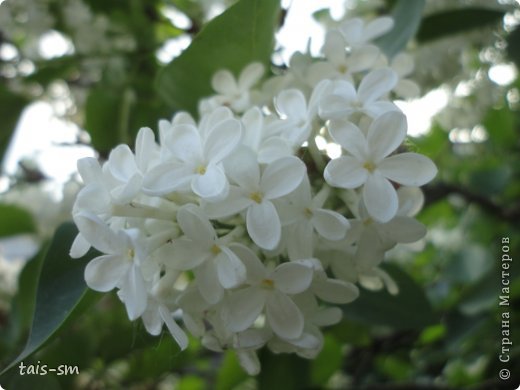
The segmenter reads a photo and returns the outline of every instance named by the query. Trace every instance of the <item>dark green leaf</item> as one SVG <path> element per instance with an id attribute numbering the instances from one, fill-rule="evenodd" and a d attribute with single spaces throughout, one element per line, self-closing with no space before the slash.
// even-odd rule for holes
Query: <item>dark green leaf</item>
<path id="1" fill-rule="evenodd" d="M 387 56 L 392 57 L 405 48 L 410 39 L 414 37 L 419 27 L 421 20 L 422 12 L 425 4 L 425 0 L 398 0 L 395 5 L 392 14 L 395 23 L 393 29 L 387 34 L 376 40 L 376 44 L 380 47 Z"/>
<path id="2" fill-rule="evenodd" d="M 261 371 L 258 377 L 258 390 L 270 390 L 274 389 L 297 390 L 308 388 L 310 376 L 309 361 L 294 354 L 274 354 L 265 348 L 261 350 L 259 357 L 261 364 Z"/>
<path id="3" fill-rule="evenodd" d="M 517 68 L 520 68 L 520 27 L 516 27 L 507 37 L 507 54 L 510 59 L 516 64 Z"/>
<path id="4" fill-rule="evenodd" d="M 432 15 L 425 17 L 422 22 L 416 37 L 421 42 L 425 42 L 477 28 L 482 28 L 490 24 L 496 23 L 501 20 L 505 13 L 505 11 L 496 10 L 487 8 L 465 8 L 436 13 Z"/>
<path id="5" fill-rule="evenodd" d="M 26 210 L 18 206 L 7 204 L 0 204 L 0 237 L 3 237 L 26 233 L 34 233 L 36 229 L 32 215 Z"/>
<path id="6" fill-rule="evenodd" d="M 398 267 L 394 265 L 385 265 L 385 269 L 395 281 L 399 287 L 399 294 L 394 296 L 389 294 L 386 290 L 375 292 L 361 289 L 360 297 L 352 303 L 344 306 L 344 316 L 349 319 L 373 325 L 381 325 L 388 326 L 395 329 L 421 329 L 438 321 L 432 309 L 431 305 L 422 289 L 408 274 Z"/>
<path id="7" fill-rule="evenodd" d="M 0 164 L 2 163 L 5 152 L 8 146 L 21 114 L 26 105 L 29 103 L 28 99 L 13 93 L 0 84 L 0 119 L 1 117 L 0 126 Z"/>
<path id="8" fill-rule="evenodd" d="M 274 31 L 277 24 L 277 18 L 279 11 L 279 0 L 242 0 L 208 23 L 194 39 L 190 46 L 177 58 L 164 68 L 156 80 L 156 87 L 159 92 L 173 108 L 187 110 L 196 115 L 197 105 L 200 98 L 209 95 L 212 91 L 210 83 L 213 75 L 218 69 L 228 69 L 236 75 L 249 63 L 257 61 L 268 65 L 274 42 Z"/>
<path id="9" fill-rule="evenodd" d="M 72 243 L 77 233 L 75 226 L 71 223 L 65 223 L 57 231 L 46 255 L 43 263 L 37 289 L 35 309 L 29 338 L 25 347 L 18 357 L 6 368 L 1 372 L 4 373 L 31 355 L 52 338 L 64 324 L 66 320 L 81 312 L 95 301 L 98 295 L 90 291 L 85 283 L 83 274 L 86 264 L 95 254 L 91 252 L 81 259 L 71 259 L 68 254 Z"/>
<path id="10" fill-rule="evenodd" d="M 19 341 L 23 341 L 22 337 L 26 337 L 31 324 L 32 317 L 34 309 L 37 283 L 44 257 L 46 252 L 46 249 L 41 249 L 39 253 L 27 262 L 22 270 L 18 279 L 18 290 L 11 303 L 11 308 L 8 326 L 6 330 L 6 334 L 10 347 L 14 347 Z"/>

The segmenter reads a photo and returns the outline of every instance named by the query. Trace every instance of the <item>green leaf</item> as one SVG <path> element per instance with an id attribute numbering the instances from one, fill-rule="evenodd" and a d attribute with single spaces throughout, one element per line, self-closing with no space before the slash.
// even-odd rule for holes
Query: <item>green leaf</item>
<path id="1" fill-rule="evenodd" d="M 311 376 L 313 385 L 324 387 L 324 386 L 333 374 L 340 369 L 343 360 L 342 345 L 337 339 L 329 335 L 325 335 L 323 348 L 317 357 L 311 362 Z"/>
<path id="2" fill-rule="evenodd" d="M 43 262 L 36 294 L 36 302 L 30 334 L 25 347 L 18 357 L 5 368 L 0 375 L 5 373 L 23 360 L 29 357 L 53 337 L 69 318 L 79 314 L 96 300 L 98 295 L 89 290 L 85 283 L 83 273 L 87 262 L 96 254 L 92 251 L 80 259 L 71 259 L 68 254 L 71 245 L 77 233 L 75 226 L 71 223 L 66 223 L 58 228 Z"/>
<path id="3" fill-rule="evenodd" d="M 21 114 L 23 110 L 29 102 L 29 100 L 19 95 L 13 93 L 0 84 L 0 119 L 1 117 L 0 126 L 0 166 L 3 160 L 4 154 L 8 146 Z"/>
<path id="4" fill-rule="evenodd" d="M 352 303 L 343 307 L 345 318 L 356 321 L 372 325 L 382 325 L 397 329 L 421 329 L 427 326 L 438 322 L 438 319 L 433 311 L 432 307 L 423 290 L 408 274 L 398 267 L 394 265 L 385 265 L 384 268 L 395 281 L 399 287 L 399 294 L 395 295 L 391 295 L 385 290 L 374 292 L 362 289 L 359 298 Z"/>
<path id="5" fill-rule="evenodd" d="M 92 89 L 89 93 L 85 107 L 85 128 L 89 133 L 92 140 L 92 146 L 104 156 L 115 146 L 124 140 L 124 136 L 121 134 L 126 134 L 127 129 L 124 123 L 121 123 L 119 114 L 123 108 L 123 91 L 120 89 L 110 89 L 105 86 L 101 86 Z"/>
<path id="6" fill-rule="evenodd" d="M 0 222 L 0 237 L 5 237 L 19 234 L 36 232 L 36 229 L 32 215 L 25 209 L 11 204 L 0 204 L 0 213 L 1 217 Z"/>
<path id="7" fill-rule="evenodd" d="M 216 390 L 230 390 L 234 388 L 246 380 L 248 376 L 244 370 L 241 367 L 235 352 L 233 351 L 227 351 L 224 356 L 219 370 L 218 371 L 216 385 Z"/>
<path id="8" fill-rule="evenodd" d="M 173 108 L 187 110 L 196 115 L 199 99 L 212 93 L 210 82 L 213 75 L 218 69 L 228 69 L 236 75 L 249 63 L 257 61 L 268 65 L 274 42 L 274 31 L 277 24 L 277 17 L 279 13 L 279 0 L 241 0 L 222 14 L 206 24 L 187 49 L 160 72 L 156 81 L 156 87 L 159 92 Z"/>
<path id="9" fill-rule="evenodd" d="M 310 373 L 309 366 L 309 361 L 294 354 L 274 354 L 269 350 L 265 348 L 260 351 L 259 357 L 261 364 L 261 371 L 258 377 L 258 390 L 270 390 L 274 389 L 295 390 L 299 390 L 309 388 Z"/>
<path id="10" fill-rule="evenodd" d="M 507 37 L 506 42 L 507 40 L 507 54 L 510 60 L 511 60 L 515 63 L 517 67 L 520 67 L 520 28 L 516 27 Z"/>
<path id="11" fill-rule="evenodd" d="M 392 57 L 405 48 L 409 40 L 414 37 L 419 27 L 421 20 L 422 12 L 425 4 L 425 0 L 398 0 L 395 5 L 392 14 L 395 23 L 393 28 L 390 32 L 376 40 L 376 44 L 380 47 L 387 56 Z"/>
<path id="12" fill-rule="evenodd" d="M 496 23 L 503 18 L 505 11 L 486 8 L 478 8 L 469 8 L 459 9 L 441 12 L 425 17 L 422 22 L 416 37 L 419 42 L 425 42 L 444 37 L 450 35 L 464 32 L 472 29 L 481 28 L 487 25 Z"/>
<path id="13" fill-rule="evenodd" d="M 37 283 L 46 250 L 46 248 L 40 250 L 36 255 L 25 264 L 18 279 L 18 290 L 11 303 L 11 307 L 9 320 L 5 335 L 7 339 L 9 347 L 14 347 L 19 341 L 23 341 L 22 337 L 26 337 L 26 333 L 30 327 L 34 309 Z"/>

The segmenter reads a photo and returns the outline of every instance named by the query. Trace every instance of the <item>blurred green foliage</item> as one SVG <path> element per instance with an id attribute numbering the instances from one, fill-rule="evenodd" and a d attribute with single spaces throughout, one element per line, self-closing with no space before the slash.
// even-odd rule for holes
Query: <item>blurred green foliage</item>
<path id="1" fill-rule="evenodd" d="M 234 353 L 215 354 L 201 348 L 197 340 L 191 340 L 189 349 L 181 353 L 167 333 L 157 338 L 148 336 L 139 322 L 129 322 L 122 306 L 111 294 L 103 298 L 86 291 L 82 271 L 87 259 L 72 261 L 67 255 L 75 232 L 70 225 L 64 225 L 34 259 L 28 261 L 19 278 L 19 288 L 7 311 L 0 309 L 0 369 L 15 365 L 0 376 L 0 383 L 7 389 L 285 389 L 513 389 L 519 382 L 520 356 L 520 267 L 514 263 L 510 271 L 509 305 L 512 346 L 507 364 L 499 361 L 503 308 L 500 304 L 503 243 L 505 237 L 512 258 L 520 254 L 520 125 L 518 108 L 519 78 L 499 92 L 502 100 L 481 112 L 474 124 L 484 127 L 488 138 L 477 142 L 458 143 L 449 137 L 454 130 L 436 121 L 428 133 L 410 140 L 411 147 L 434 159 L 440 172 L 436 180 L 425 188 L 425 208 L 418 217 L 431 230 L 423 250 L 411 252 L 394 251 L 386 268 L 401 288 L 398 296 L 363 290 L 360 299 L 344 307 L 345 320 L 327 330 L 321 355 L 310 361 L 291 355 L 276 355 L 261 351 L 262 371 L 258 378 L 249 378 L 242 370 Z M 88 0 L 89 8 L 135 39 L 135 46 L 127 50 L 74 54 L 38 61 L 33 73 L 16 76 L 26 92 L 15 91 L 10 78 L 0 72 L 0 158 L 4 152 L 23 108 L 41 95 L 27 93 L 35 84 L 43 90 L 58 79 L 81 91 L 84 100 L 75 119 L 89 132 L 92 145 L 104 157 L 114 145 L 132 140 L 140 126 L 154 126 L 159 118 L 170 118 L 175 108 L 194 111 L 197 99 L 210 91 L 209 78 L 216 69 L 225 66 L 236 72 L 254 58 L 267 63 L 280 18 L 278 1 L 241 0 L 219 17 L 205 25 L 203 2 L 154 0 L 107 1 Z M 413 46 L 454 37 L 486 26 L 507 42 L 510 59 L 518 64 L 518 28 L 508 32 L 500 27 L 505 11 L 488 8 L 469 8 L 435 12 L 422 17 L 424 1 L 383 2 L 379 12 L 389 13 L 394 5 L 397 27 L 390 37 L 379 42 L 390 54 L 401 48 L 417 33 Z M 34 231 L 34 223 L 24 210 L 1 205 L 0 236 Z M 23 360 L 24 364 L 77 365 L 81 375 L 63 376 L 20 376 L 17 364 Z M 192 46 L 166 66 L 157 61 L 155 52 L 166 40 L 184 35 L 195 36 Z M 64 19 L 59 0 L 47 0 L 55 19 L 54 29 L 67 36 L 73 34 Z M 190 19 L 190 27 L 182 28 L 171 24 L 160 11 L 167 6 L 174 6 Z M 85 59 L 118 59 L 120 67 L 112 68 L 109 61 L 101 62 L 99 77 L 84 77 Z M 502 368 L 508 368 L 514 376 L 509 382 L 497 377 Z M 21 35 L 10 43 L 21 50 L 28 38 Z M 476 63 L 484 68 L 484 60 Z"/>

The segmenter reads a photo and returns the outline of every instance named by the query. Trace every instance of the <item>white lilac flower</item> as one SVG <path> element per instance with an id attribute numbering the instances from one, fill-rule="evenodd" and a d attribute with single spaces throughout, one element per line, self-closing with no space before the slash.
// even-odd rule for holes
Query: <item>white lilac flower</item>
<path id="1" fill-rule="evenodd" d="M 268 344 L 270 349 L 276 353 L 295 353 L 302 357 L 309 359 L 315 358 L 322 348 L 323 344 L 323 335 L 319 327 L 330 326 L 340 322 L 342 315 L 341 309 L 334 307 L 328 307 L 320 306 L 314 295 L 307 292 L 293 296 L 293 300 L 297 305 L 303 314 L 305 321 L 304 329 L 301 336 L 296 339 L 289 340 L 276 337 L 270 340 Z"/>
<path id="2" fill-rule="evenodd" d="M 155 255 L 168 261 L 170 266 L 179 270 L 193 270 L 196 278 L 199 282 L 198 287 L 203 297 L 210 303 L 217 303 L 223 296 L 224 290 L 236 287 L 244 281 L 246 270 L 240 259 L 226 243 L 223 238 L 218 238 L 216 232 L 207 218 L 195 205 L 189 204 L 181 208 L 177 214 L 177 220 L 185 236 L 168 244 L 164 245 L 156 251 Z M 241 244 L 234 244 L 235 248 Z"/>
<path id="3" fill-rule="evenodd" d="M 374 118 L 386 112 L 399 109 L 395 105 L 386 99 L 385 95 L 394 88 L 398 80 L 394 71 L 388 68 L 380 68 L 372 71 L 362 78 L 357 91 L 351 82 L 344 80 L 336 80 L 332 81 L 331 91 L 321 100 L 319 114 L 324 119 L 347 119 L 352 115 L 356 113 L 364 113 L 370 117 Z"/>
<path id="4" fill-rule="evenodd" d="M 313 198 L 311 192 L 311 188 L 308 177 L 304 176 L 302 182 L 298 188 L 288 196 L 286 202 L 280 203 L 278 209 L 285 227 L 284 229 L 286 237 L 285 243 L 287 247 L 289 258 L 293 260 L 303 258 L 312 257 L 314 250 L 314 232 L 326 239 L 334 241 L 340 240 L 344 238 L 350 225 L 347 219 L 337 212 L 323 208 L 329 192 L 326 187 Z"/>
<path id="5" fill-rule="evenodd" d="M 304 265 L 291 262 L 279 264 L 273 271 L 268 270 L 255 254 L 246 248 L 239 248 L 238 251 L 247 269 L 247 287 L 236 290 L 226 297 L 222 317 L 227 328 L 234 332 L 240 332 L 249 328 L 264 310 L 267 322 L 275 334 L 284 339 L 295 339 L 301 336 L 304 326 L 304 319 L 300 310 L 291 299 L 290 295 L 302 293 L 308 289 L 312 281 L 313 275 L 313 269 Z"/>
<path id="6" fill-rule="evenodd" d="M 343 35 L 349 46 L 353 48 L 365 45 L 369 42 L 384 35 L 392 29 L 394 25 L 393 18 L 384 16 L 377 18 L 367 23 L 363 19 L 359 18 L 346 19 L 340 24 L 339 29 Z"/>
<path id="7" fill-rule="evenodd" d="M 300 90 L 294 89 L 287 89 L 280 92 L 275 99 L 275 107 L 281 119 L 275 120 L 269 124 L 267 131 L 268 135 L 273 135 L 278 136 L 281 141 L 287 143 L 291 149 L 295 150 L 300 147 L 308 139 L 311 134 L 313 125 L 318 112 L 320 100 L 327 94 L 330 87 L 330 81 L 324 80 L 316 85 L 313 89 L 307 104 L 305 96 Z"/>
<path id="8" fill-rule="evenodd" d="M 352 74 L 365 71 L 369 69 L 373 66 L 380 55 L 380 51 L 375 45 L 365 45 L 358 47 L 347 49 L 348 44 L 344 36 L 338 30 L 331 30 L 327 32 L 322 50 L 326 60 L 317 62 L 309 66 L 308 73 L 308 77 L 312 80 L 335 79 L 344 79 L 351 82 L 353 81 Z"/>
<path id="9" fill-rule="evenodd" d="M 117 184 L 111 191 L 111 196 L 120 202 L 127 202 L 132 200 L 141 190 L 144 178 L 147 172 L 158 162 L 159 152 L 158 146 L 155 142 L 155 137 L 153 131 L 149 128 L 144 127 L 139 130 L 136 139 L 136 149 L 135 156 L 127 145 L 119 145 L 111 151 L 106 166 Z"/>
<path id="10" fill-rule="evenodd" d="M 216 200 L 226 197 L 228 190 L 228 181 L 221 163 L 223 159 L 230 155 L 238 144 L 242 134 L 240 122 L 235 119 L 229 119 L 218 122 L 205 134 L 201 134 L 195 126 L 190 124 L 180 124 L 173 126 L 172 132 L 163 147 L 168 148 L 173 160 L 154 166 L 148 173 L 143 183 L 143 191 L 150 195 L 164 195 L 176 191 L 192 191 L 203 199 Z"/>
<path id="11" fill-rule="evenodd" d="M 201 102 L 200 111 L 204 113 L 210 111 L 216 107 L 223 106 L 227 106 L 236 112 L 245 112 L 251 105 L 251 88 L 260 80 L 264 73 L 264 66 L 259 63 L 252 63 L 244 68 L 237 79 L 234 76 L 229 70 L 221 70 L 216 72 L 211 81 L 211 85 L 218 94 Z"/>
<path id="12" fill-rule="evenodd" d="M 146 308 L 147 300 L 147 291 L 140 267 L 141 262 L 145 260 L 146 256 L 144 250 L 138 241 L 138 232 L 129 230 L 121 230 L 116 233 L 107 226 L 101 219 L 90 213 L 83 212 L 75 215 L 74 220 L 84 238 L 95 248 L 105 254 L 90 260 L 85 269 L 85 279 L 87 284 L 91 289 L 102 292 L 107 292 L 117 287 L 122 295 L 130 320 L 134 320 L 143 314 Z"/>
<path id="13" fill-rule="evenodd" d="M 290 193 L 300 184 L 305 174 L 306 167 L 298 158 L 291 156 L 279 159 L 271 163 L 261 172 L 260 168 L 253 153 L 245 148 L 237 151 L 226 163 L 226 169 L 228 176 L 237 184 L 231 186 L 228 197 L 223 201 L 205 204 L 204 210 L 210 218 L 218 219 L 231 216 L 246 209 L 246 223 L 247 231 L 253 242 L 263 249 L 272 250 L 279 244 L 281 236 L 281 224 L 279 216 L 272 201 Z"/>
<path id="14" fill-rule="evenodd" d="M 366 137 L 360 129 L 351 122 L 341 121 L 330 122 L 329 131 L 334 140 L 342 146 L 349 154 L 330 161 L 326 167 L 324 173 L 325 180 L 331 185 L 335 187 L 354 189 L 363 186 L 362 190 L 363 200 L 369 215 L 381 222 L 387 222 L 395 216 L 398 208 L 398 199 L 396 191 L 390 180 L 405 186 L 419 186 L 431 181 L 436 174 L 437 169 L 431 160 L 424 156 L 416 153 L 403 153 L 389 156 L 403 141 L 406 135 L 406 118 L 402 113 L 393 111 L 377 117 L 369 127 Z"/>

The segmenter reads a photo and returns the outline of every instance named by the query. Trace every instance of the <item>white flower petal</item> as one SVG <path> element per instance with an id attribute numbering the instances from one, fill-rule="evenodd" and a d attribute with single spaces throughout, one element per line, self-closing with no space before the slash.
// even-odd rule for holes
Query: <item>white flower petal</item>
<path id="1" fill-rule="evenodd" d="M 214 260 L 216 264 L 218 279 L 222 286 L 226 289 L 228 289 L 236 287 L 245 281 L 246 277 L 246 268 L 239 258 L 237 257 L 233 251 L 226 247 L 220 247 L 221 252 Z"/>
<path id="2" fill-rule="evenodd" d="M 237 85 L 233 75 L 227 70 L 219 70 L 213 75 L 211 82 L 212 88 L 217 92 L 224 95 L 232 94 L 237 91 Z"/>
<path id="3" fill-rule="evenodd" d="M 267 320 L 273 331 L 280 337 L 286 339 L 295 339 L 301 336 L 303 331 L 304 321 L 302 314 L 294 302 L 286 295 L 278 291 L 274 291 L 269 294 L 266 303 L 266 314 Z"/>
<path id="4" fill-rule="evenodd" d="M 240 364 L 247 374 L 251 376 L 255 376 L 259 374 L 261 369 L 260 362 L 258 357 L 255 351 L 251 350 L 242 350 L 238 349 L 236 352 L 237 357 Z"/>
<path id="5" fill-rule="evenodd" d="M 322 300 L 330 303 L 339 304 L 343 304 L 350 303 L 359 297 L 359 289 L 352 283 L 346 282 L 342 280 L 328 278 L 324 280 L 316 279 L 312 286 L 312 291 Z"/>
<path id="6" fill-rule="evenodd" d="M 259 287 L 248 287 L 234 292 L 227 297 L 225 302 L 225 306 L 222 313 L 224 323 L 229 330 L 233 332 L 240 332 L 245 330 L 251 326 L 263 310 L 265 304 L 267 292 Z"/>
<path id="7" fill-rule="evenodd" d="M 267 250 L 273 250 L 279 243 L 281 235 L 281 224 L 276 210 L 273 204 L 268 200 L 264 200 L 261 204 L 254 203 L 248 208 L 246 216 L 246 222 L 247 230 L 252 240 L 260 247 Z"/>
<path id="8" fill-rule="evenodd" d="M 363 106 L 362 110 L 364 113 L 372 118 L 376 118 L 385 113 L 392 111 L 400 111 L 398 107 L 393 103 L 389 101 L 383 101 L 379 101 L 371 102 Z"/>
<path id="9" fill-rule="evenodd" d="M 391 66 L 394 71 L 400 76 L 404 76 L 408 75 L 413 72 L 414 68 L 414 61 L 412 56 L 403 52 L 398 54 L 392 59 Z"/>
<path id="10" fill-rule="evenodd" d="M 227 196 L 229 189 L 229 184 L 226 176 L 221 167 L 214 165 L 207 166 L 204 174 L 198 174 L 194 176 L 191 185 L 192 191 L 203 199 L 211 201 L 217 201 L 223 199 Z"/>
<path id="11" fill-rule="evenodd" d="M 217 267 L 213 261 L 206 261 L 200 266 L 194 270 L 195 277 L 199 291 L 202 296 L 208 303 L 213 304 L 220 302 L 224 294 L 224 291 L 217 277 L 215 277 L 217 274 Z"/>
<path id="12" fill-rule="evenodd" d="M 87 185 L 94 183 L 99 183 L 102 179 L 103 175 L 101 167 L 99 163 L 96 158 L 90 157 L 86 157 L 78 160 L 77 164 L 77 168 L 80 175 L 83 181 Z"/>
<path id="13" fill-rule="evenodd" d="M 379 230 L 384 236 L 383 238 L 394 243 L 412 243 L 422 238 L 426 235 L 426 227 L 421 223 L 413 218 L 402 216 L 397 216 L 388 222 L 382 225 L 380 225 Z"/>
<path id="14" fill-rule="evenodd" d="M 172 315 L 169 311 L 164 305 L 159 305 L 159 313 L 162 319 L 166 325 L 170 333 L 181 349 L 181 350 L 185 350 L 188 345 L 188 338 L 186 334 L 177 324 L 174 320 Z"/>
<path id="15" fill-rule="evenodd" d="M 420 186 L 426 184 L 434 178 L 437 173 L 437 169 L 435 165 L 428 157 L 415 153 L 401 153 L 384 159 L 378 167 L 381 173 L 389 179 L 406 186 Z"/>
<path id="16" fill-rule="evenodd" d="M 342 120 L 331 120 L 328 127 L 329 133 L 335 142 L 339 144 L 348 152 L 361 161 L 366 160 L 368 153 L 367 142 L 364 135 L 358 127 L 351 122 Z"/>
<path id="17" fill-rule="evenodd" d="M 268 165 L 263 174 L 260 181 L 260 187 L 266 199 L 275 199 L 288 194 L 298 187 L 302 180 L 306 172 L 306 167 L 298 157 L 290 156 L 275 161 Z"/>
<path id="18" fill-rule="evenodd" d="M 228 156 L 224 162 L 225 170 L 229 178 L 241 187 L 252 191 L 257 189 L 260 181 L 260 169 L 255 155 L 251 149 L 246 147 L 241 147 L 229 156 Z"/>
<path id="19" fill-rule="evenodd" d="M 201 245 L 199 241 L 194 241 L 185 237 L 181 238 L 163 245 L 154 252 L 154 257 L 160 260 L 162 263 L 167 264 L 177 270 L 190 270 L 196 267 L 208 259 L 211 253 L 206 245 Z"/>
<path id="20" fill-rule="evenodd" d="M 377 100 L 385 94 L 394 88 L 398 80 L 397 76 L 394 71 L 388 68 L 382 68 L 371 71 L 363 78 L 358 89 L 358 97 L 360 101 L 367 102 L 371 102 Z"/>
<path id="21" fill-rule="evenodd" d="M 241 123 L 235 119 L 227 119 L 217 124 L 209 133 L 204 141 L 204 155 L 208 162 L 218 163 L 232 152 L 239 142 L 242 135 Z"/>
<path id="22" fill-rule="evenodd" d="M 342 156 L 330 161 L 325 168 L 324 173 L 324 177 L 327 183 L 332 186 L 342 188 L 356 188 L 362 185 L 367 179 L 368 175 L 368 171 L 362 167 L 360 161 L 354 157 L 348 156 Z"/>
<path id="23" fill-rule="evenodd" d="M 145 194 L 158 196 L 170 193 L 174 191 L 184 191 L 189 189 L 194 175 L 193 170 L 189 167 L 175 163 L 166 163 L 155 166 L 145 176 L 142 189 Z"/>
<path id="24" fill-rule="evenodd" d="M 284 229 L 286 236 L 286 243 L 289 259 L 294 260 L 311 257 L 313 253 L 314 245 L 313 229 L 312 224 L 305 220 L 296 223 Z"/>
<path id="25" fill-rule="evenodd" d="M 375 19 L 367 23 L 364 29 L 363 34 L 364 40 L 369 41 L 375 39 L 385 34 L 391 30 L 394 26 L 394 22 L 393 18 L 387 16 L 383 16 Z"/>
<path id="26" fill-rule="evenodd" d="M 102 292 L 107 292 L 115 288 L 121 278 L 125 276 L 131 264 L 123 257 L 115 255 L 104 255 L 96 258 L 90 261 L 85 268 L 84 275 L 86 283 L 91 289 Z"/>
<path id="27" fill-rule="evenodd" d="M 91 246 L 89 242 L 85 239 L 81 233 L 78 233 L 73 242 L 70 250 L 69 255 L 73 258 L 81 258 L 87 253 Z"/>
<path id="28" fill-rule="evenodd" d="M 128 244 L 128 241 L 124 239 L 124 237 L 117 234 L 106 225 L 100 218 L 93 214 L 88 212 L 81 212 L 74 215 L 74 220 L 79 230 L 83 236 L 93 247 L 106 254 L 119 254 L 125 252 Z"/>
<path id="29" fill-rule="evenodd" d="M 313 277 L 313 270 L 309 267 L 297 263 L 287 262 L 279 265 L 273 272 L 270 277 L 273 280 L 275 288 L 286 294 L 297 294 L 306 290 L 311 284 Z"/>
<path id="30" fill-rule="evenodd" d="M 406 135 L 407 128 L 407 124 L 405 115 L 396 111 L 392 111 L 381 115 L 372 122 L 368 131 L 367 138 L 369 153 L 375 161 L 373 162 L 377 163 L 396 149 L 403 141 Z"/>
<path id="31" fill-rule="evenodd" d="M 212 203 L 205 203 L 202 207 L 205 213 L 209 218 L 214 219 L 229 217 L 244 210 L 254 202 L 253 200 L 248 197 L 242 189 L 234 186 L 230 186 L 227 197 L 223 200 Z"/>
<path id="32" fill-rule="evenodd" d="M 254 106 L 247 110 L 243 115 L 241 119 L 245 129 L 244 131 L 242 143 L 247 146 L 254 150 L 258 149 L 262 137 L 263 123 L 264 125 L 263 115 L 259 107 Z"/>
<path id="33" fill-rule="evenodd" d="M 186 124 L 178 124 L 173 127 L 173 131 L 166 145 L 173 155 L 176 158 L 184 162 L 189 162 L 196 164 L 202 157 L 202 143 L 199 132 L 194 125 Z"/>
<path id="34" fill-rule="evenodd" d="M 387 222 L 396 215 L 398 204 L 397 192 L 389 181 L 377 172 L 373 172 L 368 178 L 363 189 L 363 199 L 368 212 L 372 217 L 381 222 Z"/>
<path id="35" fill-rule="evenodd" d="M 373 45 L 365 45 L 354 49 L 349 59 L 349 67 L 351 72 L 359 72 L 368 69 L 373 66 L 380 54 L 380 49 Z"/>
<path id="36" fill-rule="evenodd" d="M 266 278 L 266 272 L 265 267 L 263 264 L 253 251 L 247 247 L 241 244 L 233 243 L 230 248 L 240 259 L 246 268 L 247 280 L 250 284 L 257 284 Z"/>
<path id="37" fill-rule="evenodd" d="M 394 89 L 395 93 L 403 98 L 408 99 L 416 98 L 420 96 L 420 88 L 418 84 L 408 79 L 404 79 L 399 81 Z"/>
<path id="38" fill-rule="evenodd" d="M 264 72 L 264 66 L 260 63 L 256 62 L 250 64 L 243 69 L 239 77 L 238 82 L 239 90 L 243 91 L 247 90 L 254 86 L 261 78 Z"/>
<path id="39" fill-rule="evenodd" d="M 193 204 L 188 204 L 179 209 L 177 216 L 177 220 L 181 228 L 187 237 L 188 237 L 193 241 L 207 248 L 212 246 L 216 238 L 216 234 L 213 227 L 207 217 L 198 207 Z"/>
<path id="40" fill-rule="evenodd" d="M 291 146 L 288 140 L 282 137 L 274 136 L 266 140 L 262 143 L 258 152 L 258 162 L 265 164 L 270 164 L 275 161 L 282 158 L 288 157 L 293 155 L 293 151 Z"/>
<path id="41" fill-rule="evenodd" d="M 326 35 L 322 49 L 322 52 L 327 59 L 328 60 L 335 65 L 339 65 L 345 61 L 346 53 L 345 49 L 347 44 L 343 35 L 337 30 L 329 30 Z"/>
<path id="42" fill-rule="evenodd" d="M 155 154 L 158 150 L 157 149 L 157 145 L 155 142 L 155 136 L 153 132 L 150 128 L 146 127 L 142 127 L 139 131 L 136 137 L 135 156 L 136 163 L 139 169 L 143 172 L 148 168 L 155 158 Z"/>
<path id="43" fill-rule="evenodd" d="M 318 209 L 313 211 L 312 223 L 319 235 L 329 240 L 336 241 L 345 237 L 347 230 L 350 226 L 350 224 L 344 216 L 331 210 L 323 209 Z"/>
<path id="44" fill-rule="evenodd" d="M 297 121 L 305 119 L 306 112 L 307 110 L 305 97 L 302 92 L 296 89 L 288 89 L 280 92 L 276 98 L 275 104 L 278 112 L 282 115 L 287 117 L 289 120 L 293 120 Z"/>
<path id="45" fill-rule="evenodd" d="M 143 277 L 139 268 L 135 264 L 130 267 L 122 284 L 120 292 L 124 296 L 124 301 L 128 316 L 131 321 L 135 320 L 143 314 L 146 308 L 147 302 L 147 293 Z"/>
<path id="46" fill-rule="evenodd" d="M 135 157 L 129 147 L 126 145 L 120 144 L 110 152 L 109 158 L 107 164 L 108 169 L 113 176 L 120 181 L 125 182 L 131 178 L 137 170 L 137 166 L 135 161 Z"/>

